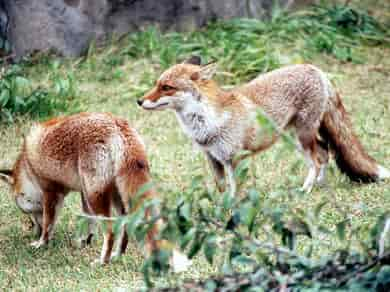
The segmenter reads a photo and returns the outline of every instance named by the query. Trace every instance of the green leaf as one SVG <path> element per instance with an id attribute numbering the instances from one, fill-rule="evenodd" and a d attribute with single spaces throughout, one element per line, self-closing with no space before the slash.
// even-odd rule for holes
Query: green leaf
<path id="1" fill-rule="evenodd" d="M 223 194 L 223 207 L 226 211 L 231 209 L 234 201 L 234 199 L 230 194 L 228 191 Z"/>
<path id="2" fill-rule="evenodd" d="M 191 247 L 190 248 L 188 255 L 188 258 L 191 259 L 197 254 L 202 247 L 205 239 L 207 235 L 201 232 L 197 231 Z"/>
<path id="3" fill-rule="evenodd" d="M 240 206 L 239 211 L 241 220 L 247 227 L 250 233 L 251 232 L 252 232 L 254 226 L 254 222 L 257 214 L 258 214 L 258 208 L 255 206 L 250 202 L 245 202 Z"/>
<path id="4" fill-rule="evenodd" d="M 143 267 L 142 266 L 142 271 L 144 278 L 145 283 L 148 288 L 152 288 L 153 286 L 153 281 L 152 283 L 151 278 L 150 271 L 152 267 L 152 258 L 149 258 L 149 259 L 145 261 Z"/>
<path id="5" fill-rule="evenodd" d="M 152 266 L 153 270 L 159 274 L 162 272 L 166 272 L 169 268 L 169 260 L 172 255 L 172 254 L 171 250 L 165 249 L 159 249 L 155 251 L 154 251 L 152 255 Z"/>
<path id="6" fill-rule="evenodd" d="M 126 223 L 127 227 L 126 228 L 129 234 L 134 234 L 138 225 L 142 222 L 145 215 L 144 212 L 144 208 L 140 208 L 134 212 L 129 216 L 126 219 Z"/>
<path id="7" fill-rule="evenodd" d="M 248 196 L 252 203 L 256 206 L 258 206 L 260 199 L 260 194 L 257 190 L 252 188 L 248 192 Z"/>
<path id="8" fill-rule="evenodd" d="M 338 224 L 337 222 L 336 226 L 337 235 L 340 241 L 345 240 L 345 237 L 346 225 L 348 221 L 348 219 L 344 219 L 346 220 L 340 221 Z"/>
<path id="9" fill-rule="evenodd" d="M 0 103 L 1 107 L 5 107 L 7 104 L 10 98 L 10 94 L 9 90 L 2 90 L 0 96 Z"/>
<path id="10" fill-rule="evenodd" d="M 185 249 L 189 242 L 194 239 L 195 234 L 196 230 L 195 228 L 190 228 L 187 233 L 181 238 L 180 246 L 182 250 Z"/>
<path id="11" fill-rule="evenodd" d="M 23 94 L 23 91 L 25 91 L 29 85 L 30 83 L 30 81 L 29 80 L 25 78 L 20 76 L 16 76 L 14 80 L 16 89 L 17 89 L 17 92 Z"/>
<path id="12" fill-rule="evenodd" d="M 13 123 L 14 121 L 12 114 L 10 111 L 11 110 L 6 109 L 2 109 L 1 113 L 5 116 L 6 120 L 10 123 Z"/>
<path id="13" fill-rule="evenodd" d="M 226 230 L 233 230 L 240 224 L 241 220 L 241 216 L 239 212 L 234 212 L 234 213 L 229 220 L 226 225 Z"/>
<path id="14" fill-rule="evenodd" d="M 249 265 L 256 265 L 256 261 L 255 260 L 250 258 L 247 256 L 241 255 L 237 255 L 239 256 L 235 256 L 232 260 L 234 263 L 244 265 L 244 266 Z"/>
<path id="15" fill-rule="evenodd" d="M 241 181 L 245 181 L 245 180 L 247 177 L 249 169 L 250 164 L 250 160 L 248 157 L 247 159 L 241 160 L 237 166 L 234 171 L 234 176 Z"/>
<path id="16" fill-rule="evenodd" d="M 326 234 L 330 234 L 332 233 L 328 228 L 323 225 L 319 225 L 321 226 L 318 226 L 318 231 L 319 231 Z"/>
<path id="17" fill-rule="evenodd" d="M 149 182 L 147 183 L 146 183 L 140 187 L 137 191 L 135 195 L 135 202 L 137 202 L 139 198 L 147 192 L 151 190 L 154 186 L 154 184 L 153 182 Z"/>
<path id="18" fill-rule="evenodd" d="M 205 284 L 205 289 L 206 287 L 207 292 L 213 292 L 217 290 L 217 285 L 215 281 L 211 279 L 210 279 L 208 280 L 207 280 Z"/>
<path id="19" fill-rule="evenodd" d="M 120 217 L 116 219 L 113 224 L 113 233 L 117 236 L 119 235 L 122 227 L 125 222 L 126 219 L 124 217 Z"/>
<path id="20" fill-rule="evenodd" d="M 258 212 L 258 208 L 254 207 L 250 208 L 246 216 L 246 222 L 245 222 L 248 228 L 248 230 L 251 234 L 254 229 L 255 223 L 256 214 L 257 216 Z"/>
<path id="21" fill-rule="evenodd" d="M 232 274 L 233 272 L 233 270 L 231 264 L 230 258 L 226 256 L 222 267 L 221 269 L 223 274 Z"/>
<path id="22" fill-rule="evenodd" d="M 207 260 L 211 265 L 213 263 L 213 259 L 216 251 L 217 246 L 216 242 L 217 238 L 216 235 L 212 233 L 212 234 L 207 235 L 204 245 L 204 253 Z"/>
<path id="23" fill-rule="evenodd" d="M 86 234 L 87 234 L 88 231 L 89 219 L 82 216 L 80 216 L 78 221 L 77 222 L 77 226 L 76 228 L 78 237 L 80 237 Z"/>
<path id="24" fill-rule="evenodd" d="M 197 190 L 201 188 L 201 185 L 204 178 L 204 177 L 199 175 L 197 176 L 196 176 L 192 179 L 190 189 L 189 187 L 189 192 L 192 193 Z"/>
<path id="25" fill-rule="evenodd" d="M 322 201 L 324 202 L 320 202 L 315 208 L 314 213 L 315 218 L 317 218 L 317 220 L 319 216 L 321 211 L 323 208 L 328 202 L 329 201 Z"/>
<path id="26" fill-rule="evenodd" d="M 191 217 L 191 204 L 189 203 L 186 203 L 182 204 L 179 208 L 179 216 L 183 217 L 184 219 L 189 220 Z"/>

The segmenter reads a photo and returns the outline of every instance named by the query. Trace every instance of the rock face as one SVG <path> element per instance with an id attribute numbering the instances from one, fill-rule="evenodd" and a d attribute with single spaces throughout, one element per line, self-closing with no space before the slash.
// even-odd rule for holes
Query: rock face
<path id="1" fill-rule="evenodd" d="M 260 18 L 268 15 L 274 4 L 275 0 L 0 0 L 0 30 L 11 45 L 12 52 L 17 58 L 35 51 L 45 51 L 51 49 L 65 56 L 77 56 L 85 52 L 92 40 L 103 41 L 109 35 L 114 33 L 118 35 L 137 30 L 151 24 L 159 26 L 162 30 L 188 30 L 205 25 L 209 21 L 219 19 L 227 19 L 235 17 L 253 17 Z M 280 0 L 281 6 L 288 7 L 310 1 Z"/>

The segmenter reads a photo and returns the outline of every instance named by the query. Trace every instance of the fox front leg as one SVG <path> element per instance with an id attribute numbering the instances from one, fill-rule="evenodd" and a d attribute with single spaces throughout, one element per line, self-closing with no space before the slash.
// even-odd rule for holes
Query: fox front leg
<path id="1" fill-rule="evenodd" d="M 42 214 L 40 213 L 34 213 L 30 215 L 30 219 L 32 223 L 33 227 L 33 232 L 37 235 L 35 236 L 40 237 L 42 233 Z"/>
<path id="2" fill-rule="evenodd" d="M 229 193 L 231 197 L 235 197 L 236 192 L 237 188 L 235 179 L 234 174 L 234 169 L 233 164 L 231 160 L 224 162 L 224 169 L 227 176 L 229 187 Z"/>
<path id="3" fill-rule="evenodd" d="M 31 247 L 39 248 L 44 245 L 46 245 L 51 238 L 53 233 L 54 227 L 55 222 L 57 218 L 59 209 L 61 208 L 63 203 L 64 197 L 62 194 L 48 193 L 44 193 L 43 198 L 43 207 L 42 226 L 41 235 L 39 240 L 31 243 Z"/>
<path id="4" fill-rule="evenodd" d="M 224 192 L 226 188 L 225 177 L 224 165 L 208 153 L 206 151 L 206 156 L 211 169 L 219 192 L 223 193 Z"/>

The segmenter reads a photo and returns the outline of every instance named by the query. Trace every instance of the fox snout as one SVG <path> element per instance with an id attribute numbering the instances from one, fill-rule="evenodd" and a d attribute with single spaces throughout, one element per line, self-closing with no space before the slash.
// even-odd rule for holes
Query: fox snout
<path id="1" fill-rule="evenodd" d="M 153 89 L 146 93 L 141 98 L 137 99 L 137 104 L 142 107 L 146 101 L 152 102 L 154 103 L 158 101 L 161 96 L 156 88 L 153 88 Z"/>
<path id="2" fill-rule="evenodd" d="M 172 96 L 168 95 L 166 91 L 161 90 L 157 87 L 156 87 L 137 100 L 137 104 L 146 110 L 164 110 L 164 109 L 172 107 Z"/>

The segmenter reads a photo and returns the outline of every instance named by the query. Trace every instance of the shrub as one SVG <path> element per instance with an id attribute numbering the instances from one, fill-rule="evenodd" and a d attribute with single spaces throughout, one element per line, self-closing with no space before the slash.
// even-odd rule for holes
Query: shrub
<path id="1" fill-rule="evenodd" d="M 73 80 L 70 75 L 66 79 L 58 78 L 53 78 L 53 89 L 49 90 L 41 87 L 34 88 L 30 80 L 24 77 L 22 68 L 17 65 L 13 65 L 2 73 L 0 81 L 0 122 L 5 122 L 12 123 L 16 116 L 28 115 L 34 118 L 44 118 L 55 113 L 67 111 L 71 104 L 71 100 L 75 93 L 75 89 Z"/>
<path id="2" fill-rule="evenodd" d="M 335 289 L 353 291 L 363 291 L 368 290 L 387 291 L 390 287 L 390 251 L 386 246 L 390 224 L 390 218 L 386 212 L 377 215 L 377 221 L 372 224 L 368 231 L 360 227 L 352 227 L 350 214 L 335 202 L 331 189 L 326 193 L 323 201 L 311 209 L 292 202 L 291 198 L 307 195 L 298 190 L 278 189 L 267 195 L 250 183 L 248 159 L 244 159 L 236 168 L 235 175 L 240 187 L 236 198 L 231 198 L 228 191 L 221 195 L 204 187 L 202 176 L 195 177 L 187 189 L 177 194 L 175 202 L 163 202 L 155 199 L 144 203 L 143 207 L 126 218 L 120 218 L 113 224 L 118 233 L 122 224 L 127 224 L 128 233 L 133 235 L 141 242 L 155 221 L 162 217 L 165 223 L 160 232 L 160 237 L 174 242 L 191 258 L 202 253 L 207 261 L 220 267 L 218 276 L 198 281 L 194 280 L 187 280 L 182 287 L 173 287 L 162 290 L 167 291 L 190 290 L 263 291 L 293 289 L 299 291 L 303 289 Z M 167 272 L 169 266 L 168 261 L 171 250 L 163 249 L 154 253 L 145 262 L 143 270 L 145 281 L 148 286 L 153 286 L 153 277 Z M 319 219 L 327 204 L 335 206 L 337 222 L 332 226 L 325 226 Z M 275 125 L 259 112 L 258 120 L 264 128 L 275 131 Z M 145 209 L 153 207 L 161 211 L 154 218 L 144 219 Z M 290 151 L 294 144 L 289 135 L 283 135 L 284 148 Z M 333 244 L 328 244 L 324 237 L 328 238 Z"/>

